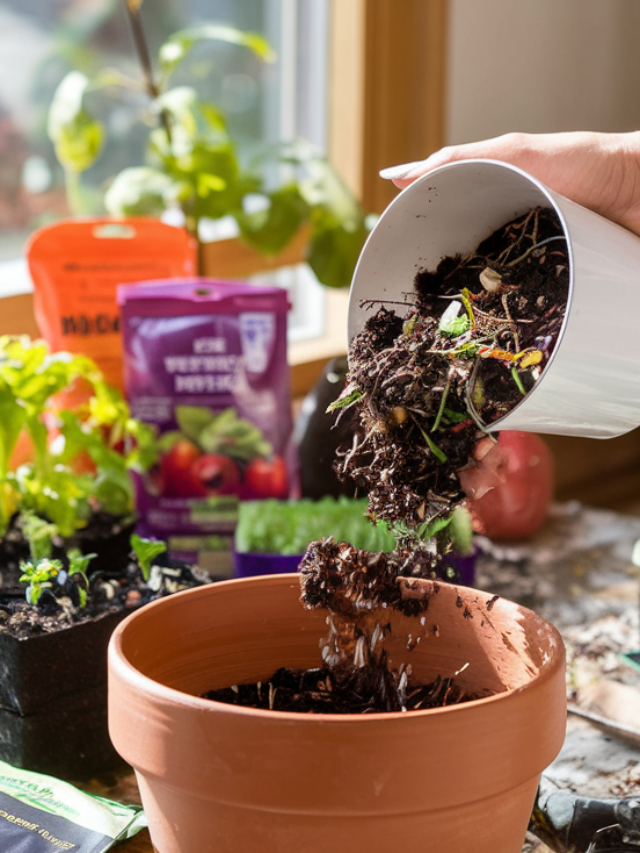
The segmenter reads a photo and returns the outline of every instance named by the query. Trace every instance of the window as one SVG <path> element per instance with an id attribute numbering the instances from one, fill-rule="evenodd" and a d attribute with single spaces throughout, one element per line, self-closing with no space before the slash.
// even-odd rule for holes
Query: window
<path id="1" fill-rule="evenodd" d="M 211 58 L 202 56 L 203 85 L 212 86 L 215 97 L 232 109 L 227 116 L 235 131 L 255 140 L 261 133 L 272 139 L 297 133 L 327 149 L 330 159 L 368 210 L 380 212 L 396 193 L 393 187 L 376 176 L 382 167 L 423 157 L 442 144 L 447 0 L 294 0 L 147 0 L 141 9 L 152 49 L 170 33 L 187 25 L 213 20 L 264 33 L 279 53 L 279 63 L 256 74 L 246 65 L 247 57 L 220 46 L 214 61 L 225 60 L 214 77 L 209 73 Z M 108 54 L 128 61 L 138 74 L 122 0 L 4 0 L 0 8 L 0 53 L 3 57 L 0 96 L 0 295 L 19 294 L 4 301 L 1 331 L 33 329 L 29 314 L 28 277 L 20 256 L 27 235 L 49 215 L 66 215 L 65 195 L 45 130 L 46 107 L 64 71 L 92 63 L 101 68 Z M 290 285 L 296 301 L 290 354 L 295 394 L 302 393 L 312 384 L 328 357 L 345 352 L 347 294 L 343 291 L 325 291 L 294 279 Z M 117 112 L 115 133 L 130 146 L 137 144 L 129 131 L 131 116 L 124 110 Z M 94 178 L 117 171 L 120 156 L 132 163 L 131 151 L 122 145 L 113 152 L 115 166 L 109 170 L 106 158 Z M 321 338 L 309 338 L 320 319 L 325 328 Z"/>
<path id="2" fill-rule="evenodd" d="M 35 0 L 5 0 L 0 11 L 0 53 L 5 59 L 5 72 L 0 77 L 0 257 L 3 294 L 26 293 L 31 286 L 22 253 L 26 239 L 35 228 L 68 213 L 64 177 L 46 133 L 46 114 L 57 84 L 70 69 L 78 69 L 90 76 L 102 67 L 119 67 L 136 80 L 141 76 L 122 0 L 54 0 L 44 8 Z M 231 133 L 249 150 L 259 141 L 305 137 L 324 150 L 326 143 L 328 0 L 243 0 L 242 4 L 228 0 L 150 0 L 140 8 L 151 56 L 167 36 L 178 29 L 213 21 L 264 34 L 279 55 L 275 66 L 265 66 L 246 49 L 214 42 L 196 46 L 173 82 L 194 84 L 223 110 Z M 82 177 L 82 213 L 101 213 L 101 200 L 106 180 L 126 166 L 142 164 L 146 134 L 139 121 L 139 110 L 148 100 L 144 93 L 116 86 L 91 101 L 91 109 L 106 123 L 108 140 L 98 160 Z M 294 304 L 290 325 L 294 341 L 323 333 L 324 293 L 307 267 L 301 264 L 268 277 L 289 290 Z M 235 236 L 228 223 L 216 221 L 214 235 Z"/>

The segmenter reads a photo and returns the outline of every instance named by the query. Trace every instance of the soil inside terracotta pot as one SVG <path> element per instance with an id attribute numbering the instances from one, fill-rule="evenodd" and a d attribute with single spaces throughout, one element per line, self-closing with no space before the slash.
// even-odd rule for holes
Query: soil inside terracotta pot
<path id="1" fill-rule="evenodd" d="M 378 666 L 370 666 L 349 671 L 328 667 L 304 670 L 280 667 L 268 681 L 234 686 L 207 692 L 204 697 L 215 701 L 259 709 L 301 713 L 352 714 L 423 710 L 452 705 L 480 698 L 486 694 L 464 692 L 456 683 L 455 677 L 438 678 L 426 685 L 412 685 L 402 671 L 397 680 L 384 663 Z"/>
<path id="2" fill-rule="evenodd" d="M 368 493 L 368 514 L 373 522 L 387 522 L 397 534 L 399 548 L 391 555 L 371 554 L 329 539 L 311 544 L 301 564 L 302 605 L 328 610 L 329 633 L 322 646 L 323 668 L 304 672 L 279 670 L 266 685 L 238 685 L 206 694 L 209 698 L 281 710 L 351 712 L 409 710 L 414 696 L 422 709 L 473 698 L 460 693 L 450 676 L 428 685 L 412 685 L 410 667 L 392 672 L 383 646 L 387 627 L 369 616 L 381 608 L 394 608 L 411 615 L 428 608 L 428 599 L 403 595 L 405 577 L 437 577 L 452 546 L 454 510 L 465 500 L 458 472 L 474 463 L 473 450 L 485 434 L 484 427 L 506 414 L 535 386 L 556 345 L 566 309 L 569 286 L 569 252 L 561 224 L 553 209 L 535 208 L 498 229 L 469 255 L 444 258 L 435 271 L 419 271 L 402 314 L 381 306 L 350 343 L 348 380 L 333 410 L 356 412 L 359 425 L 351 446 L 338 451 L 337 471 Z"/>

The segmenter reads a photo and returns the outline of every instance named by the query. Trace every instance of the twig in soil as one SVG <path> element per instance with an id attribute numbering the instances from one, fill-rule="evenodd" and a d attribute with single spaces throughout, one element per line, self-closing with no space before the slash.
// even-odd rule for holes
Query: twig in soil
<path id="1" fill-rule="evenodd" d="M 519 257 L 505 265 L 505 268 L 511 268 L 527 258 L 532 252 L 544 245 L 554 241 L 562 240 L 566 241 L 565 236 L 553 236 L 555 237 L 550 237 L 532 246 Z"/>

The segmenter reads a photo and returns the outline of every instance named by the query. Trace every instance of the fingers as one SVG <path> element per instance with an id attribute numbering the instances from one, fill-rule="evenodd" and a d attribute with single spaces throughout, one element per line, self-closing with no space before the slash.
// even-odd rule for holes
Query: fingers
<path id="1" fill-rule="evenodd" d="M 578 131 L 574 132 L 543 134 L 512 133 L 486 140 L 442 148 L 426 159 L 383 170 L 380 176 L 391 180 L 400 189 L 407 187 L 419 177 L 437 168 L 459 160 L 472 159 L 491 159 L 507 163 L 520 168 L 553 190 L 631 230 L 640 236 L 640 132 L 618 134 Z"/>
<path id="2" fill-rule="evenodd" d="M 384 169 L 380 173 L 381 177 L 392 180 L 397 187 L 404 188 L 421 176 L 435 169 L 456 161 L 468 159 L 493 159 L 509 163 L 524 169 L 539 168 L 546 158 L 546 152 L 549 146 L 548 135 L 536 135 L 516 133 L 512 133 L 486 140 L 442 148 L 424 160 Z M 560 141 L 556 137 L 556 144 Z"/>

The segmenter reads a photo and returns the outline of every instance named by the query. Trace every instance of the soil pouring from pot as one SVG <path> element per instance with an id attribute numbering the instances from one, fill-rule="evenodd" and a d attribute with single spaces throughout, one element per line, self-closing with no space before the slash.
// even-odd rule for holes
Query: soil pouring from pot
<path id="1" fill-rule="evenodd" d="M 358 424 L 351 446 L 339 450 L 335 469 L 368 493 L 368 516 L 373 523 L 387 523 L 399 542 L 392 554 L 373 554 L 329 539 L 311 543 L 300 566 L 303 606 L 327 609 L 329 632 L 322 644 L 322 667 L 309 671 L 278 670 L 267 682 L 233 686 L 205 694 L 209 699 L 254 707 L 298 712 L 351 713 L 422 709 L 469 701 L 487 693 L 466 694 L 456 686 L 455 673 L 447 673 L 429 685 L 413 684 L 410 664 L 394 670 L 388 665 L 384 641 L 390 629 L 378 613 L 395 608 L 423 623 L 429 600 L 412 589 L 411 578 L 447 578 L 445 557 L 452 549 L 463 550 L 471 545 L 471 525 L 459 476 L 477 464 L 482 444 L 496 440 L 486 434 L 486 426 L 504 416 L 527 395 L 542 373 L 556 345 L 567 306 L 569 283 L 569 260 L 566 238 L 556 213 L 548 208 L 535 208 L 498 229 L 468 255 L 443 258 L 435 271 L 419 271 L 407 300 L 394 311 L 379 305 L 350 345 L 347 384 L 331 411 L 355 410 Z M 406 641 L 411 649 L 419 630 Z"/>

